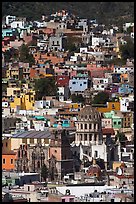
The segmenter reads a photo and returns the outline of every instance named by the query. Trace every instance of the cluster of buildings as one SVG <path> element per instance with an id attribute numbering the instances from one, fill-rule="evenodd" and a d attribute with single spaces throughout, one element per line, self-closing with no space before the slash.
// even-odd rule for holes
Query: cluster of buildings
<path id="1" fill-rule="evenodd" d="M 124 33 L 119 33 L 117 26 L 111 25 L 110 30 L 104 25 L 97 24 L 95 20 L 81 19 L 63 10 L 49 16 L 42 16 L 42 21 L 28 22 L 27 19 L 9 15 L 4 18 L 2 22 L 2 166 L 3 200 L 7 194 L 11 195 L 14 202 L 107 202 L 133 202 L 134 194 L 134 59 L 128 59 L 125 65 L 118 65 L 109 63 L 116 58 L 121 58 L 120 51 L 120 45 L 126 43 L 126 37 L 134 38 L 134 32 L 128 35 L 124 31 L 129 27 L 135 28 L 133 23 L 123 25 Z M 58 89 L 58 96 L 45 96 L 40 100 L 36 100 L 36 93 L 34 87 L 34 79 L 49 78 L 54 75 Z M 24 44 L 27 45 L 35 60 L 34 65 L 12 58 L 9 63 L 6 60 L 6 52 L 12 50 L 13 48 L 19 52 L 19 47 Z M 93 99 L 99 92 L 108 92 L 110 99 L 106 104 L 92 104 Z M 41 169 L 45 163 L 49 172 L 46 186 L 41 175 Z M 82 95 L 86 103 L 75 103 L 70 99 L 73 94 L 76 96 Z M 75 39 L 74 44 L 79 48 L 72 52 L 69 47 L 69 39 Z"/>

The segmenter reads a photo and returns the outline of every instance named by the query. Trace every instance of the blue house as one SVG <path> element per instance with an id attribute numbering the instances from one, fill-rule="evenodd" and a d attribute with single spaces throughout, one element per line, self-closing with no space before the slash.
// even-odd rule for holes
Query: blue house
<path id="1" fill-rule="evenodd" d="M 121 84 L 121 85 L 118 90 L 119 94 L 129 94 L 134 93 L 134 88 L 132 87 L 128 84 Z"/>
<path id="2" fill-rule="evenodd" d="M 75 77 L 74 78 L 69 80 L 69 87 L 71 94 L 76 93 L 82 93 L 85 89 L 89 88 L 89 81 L 88 77 L 77 76 Z"/>
<path id="3" fill-rule="evenodd" d="M 68 120 L 63 120 L 61 121 L 62 125 L 63 128 L 70 127 L 70 121 Z M 57 122 L 53 124 L 53 127 L 56 128 L 58 127 L 58 122 L 60 121 L 55 121 Z"/>
<path id="4" fill-rule="evenodd" d="M 10 29 L 2 29 L 2 38 L 6 37 L 10 37 L 13 36 L 13 30 L 9 28 Z"/>

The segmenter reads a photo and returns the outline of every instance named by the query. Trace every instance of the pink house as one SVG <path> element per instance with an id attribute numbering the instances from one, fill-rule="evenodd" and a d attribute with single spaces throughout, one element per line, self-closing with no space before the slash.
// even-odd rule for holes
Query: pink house
<path id="1" fill-rule="evenodd" d="M 110 118 L 102 118 L 102 127 L 105 128 L 112 128 L 112 119 Z"/>
<path id="2" fill-rule="evenodd" d="M 73 195 L 64 195 L 66 196 L 62 196 L 61 199 L 62 202 L 75 202 L 75 196 Z"/>
<path id="3" fill-rule="evenodd" d="M 72 78 L 76 76 L 77 76 L 77 71 L 76 70 L 72 70 L 70 73 L 70 78 Z"/>
<path id="4" fill-rule="evenodd" d="M 108 67 L 101 67 L 100 65 L 100 67 L 95 64 L 88 64 L 87 66 L 87 70 L 90 71 L 90 76 L 93 77 L 105 77 L 105 71 L 113 71 L 114 67 L 113 65 Z"/>

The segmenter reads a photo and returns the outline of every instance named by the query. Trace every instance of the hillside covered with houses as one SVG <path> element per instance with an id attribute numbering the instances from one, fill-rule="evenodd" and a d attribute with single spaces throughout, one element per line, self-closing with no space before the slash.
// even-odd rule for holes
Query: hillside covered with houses
<path id="1" fill-rule="evenodd" d="M 17 4 L 24 2 L 4 2 L 3 8 L 10 12 L 3 15 L 2 24 L 2 185 L 3 183 L 2 193 L 4 202 L 51 202 L 129 202 L 133 202 L 134 194 L 134 21 L 126 21 L 119 25 L 111 22 L 110 26 L 105 25 L 103 22 L 99 23 L 96 18 L 80 17 L 74 14 L 64 7 L 60 10 L 56 10 L 46 15 L 42 13 L 41 18 L 28 20 L 22 11 L 18 16 L 14 10 Z M 76 3 L 70 5 L 77 6 Z M 131 1 L 129 6 L 132 7 Z"/>

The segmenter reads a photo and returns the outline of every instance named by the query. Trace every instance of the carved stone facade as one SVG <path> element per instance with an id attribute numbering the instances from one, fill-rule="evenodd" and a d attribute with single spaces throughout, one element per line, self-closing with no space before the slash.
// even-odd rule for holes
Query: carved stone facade
<path id="1" fill-rule="evenodd" d="M 55 136 L 51 139 L 49 153 L 49 170 L 51 173 L 54 168 L 54 173 L 51 174 L 55 175 L 52 177 L 52 180 L 62 179 L 67 173 L 73 173 L 74 169 L 73 168 L 73 163 L 72 152 L 70 148 L 69 138 L 68 131 L 64 130 L 58 130 Z"/>
<path id="2" fill-rule="evenodd" d="M 16 168 L 18 172 L 35 172 L 40 173 L 41 169 L 41 168 L 44 163 L 47 164 L 48 156 L 48 147 L 42 146 L 39 144 L 38 144 L 34 146 L 26 145 L 20 145 L 20 148 L 18 149 L 16 163 Z"/>

